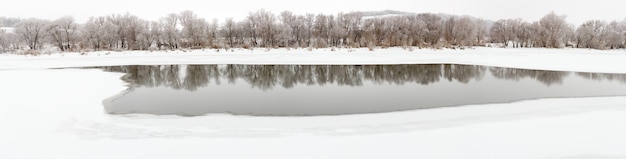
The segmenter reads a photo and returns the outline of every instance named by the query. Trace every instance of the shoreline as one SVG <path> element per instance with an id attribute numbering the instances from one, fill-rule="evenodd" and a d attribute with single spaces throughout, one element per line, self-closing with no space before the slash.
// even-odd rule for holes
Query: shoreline
<path id="1" fill-rule="evenodd" d="M 157 65 L 180 64 L 274 64 L 278 65 L 287 64 L 316 65 L 371 65 L 394 64 L 458 64 L 542 70 L 605 73 L 626 73 L 626 50 L 559 49 L 535 48 L 495 48 L 479 47 L 461 50 L 445 49 L 422 49 L 410 50 L 397 47 L 383 49 L 377 49 L 371 52 L 367 48 L 351 49 L 318 49 L 310 51 L 306 49 L 256 49 L 252 50 L 236 49 L 227 52 L 213 49 L 195 50 L 160 51 L 124 51 L 120 52 L 106 51 L 91 52 L 83 54 L 79 53 L 63 53 L 35 56 L 8 54 L 0 54 L 0 70 L 25 69 L 66 68 L 75 67 L 111 66 L 128 65 Z"/>

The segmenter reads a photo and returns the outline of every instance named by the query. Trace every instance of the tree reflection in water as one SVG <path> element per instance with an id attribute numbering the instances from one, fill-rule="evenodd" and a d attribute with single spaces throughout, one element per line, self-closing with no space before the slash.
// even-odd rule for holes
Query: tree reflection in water
<path id="1" fill-rule="evenodd" d="M 621 83 L 626 83 L 626 75 L 620 74 L 613 74 L 595 73 L 575 73 L 579 76 L 587 79 L 594 80 L 600 80 L 614 81 L 618 81 Z"/>
<path id="2" fill-rule="evenodd" d="M 489 69 L 493 76 L 499 79 L 515 80 L 519 80 L 523 78 L 530 78 L 535 79 L 548 86 L 555 84 L 562 84 L 563 78 L 569 75 L 569 72 L 555 71 L 532 70 L 522 69 L 505 68 L 497 67 L 493 67 Z"/>
<path id="3" fill-rule="evenodd" d="M 340 86 L 362 86 L 364 81 L 370 81 L 376 84 L 389 83 L 399 85 L 407 83 L 417 83 L 426 85 L 440 81 L 441 79 L 463 83 L 480 80 L 484 77 L 487 70 L 495 77 L 499 79 L 516 80 L 527 78 L 534 79 L 546 85 L 562 84 L 563 78 L 569 75 L 569 72 L 532 70 L 493 67 L 466 65 L 438 64 L 418 65 L 166 65 L 144 66 L 115 66 L 101 67 L 106 71 L 126 73 L 124 80 L 136 86 L 151 87 L 164 86 L 175 89 L 182 89 L 192 91 L 196 90 L 200 87 L 205 87 L 212 81 L 219 84 L 222 78 L 233 84 L 239 79 L 249 83 L 251 87 L 263 90 L 269 90 L 277 86 L 285 88 L 291 88 L 297 85 L 317 85 L 336 84 Z M 589 73 L 576 73 L 576 75 L 593 80 L 617 80 L 626 83 L 626 75 Z"/>

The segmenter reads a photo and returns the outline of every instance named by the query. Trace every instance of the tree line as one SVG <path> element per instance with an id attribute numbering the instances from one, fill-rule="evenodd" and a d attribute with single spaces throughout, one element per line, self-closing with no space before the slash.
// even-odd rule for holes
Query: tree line
<path id="1" fill-rule="evenodd" d="M 51 45 L 62 51 L 134 50 L 163 50 L 213 48 L 254 48 L 258 47 L 271 48 L 316 48 L 339 47 L 343 48 L 378 47 L 410 47 L 429 48 L 483 46 L 489 43 L 497 43 L 503 46 L 557 48 L 569 47 L 601 49 L 613 49 L 624 48 L 626 41 L 626 20 L 608 22 L 600 20 L 590 20 L 577 27 L 566 22 L 566 16 L 552 12 L 537 21 L 527 22 L 521 19 L 502 19 L 494 22 L 470 16 L 460 16 L 426 13 L 389 16 L 364 16 L 364 12 L 339 13 L 335 15 L 327 14 L 310 14 L 298 15 L 288 11 L 284 11 L 277 15 L 264 9 L 249 13 L 243 20 L 236 21 L 230 18 L 221 23 L 216 20 L 209 21 L 196 15 L 193 11 L 169 14 L 155 21 L 149 21 L 130 14 L 114 14 L 106 16 L 92 17 L 85 23 L 79 25 L 70 15 L 52 21 L 32 18 L 11 21 L 13 31 L 0 30 L 0 51 L 11 51 L 28 49 L 35 50 Z"/>

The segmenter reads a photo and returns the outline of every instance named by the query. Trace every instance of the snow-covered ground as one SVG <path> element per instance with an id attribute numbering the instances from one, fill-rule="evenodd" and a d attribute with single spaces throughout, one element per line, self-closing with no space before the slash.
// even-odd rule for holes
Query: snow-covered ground
<path id="1" fill-rule="evenodd" d="M 389 113 L 339 116 L 305 117 L 257 117 L 222 115 L 190 117 L 139 115 L 115 116 L 104 114 L 101 103 L 103 99 L 118 93 L 126 88 L 120 74 L 91 69 L 42 69 L 47 68 L 107 65 L 147 64 L 198 64 L 202 63 L 275 64 L 347 64 L 444 63 L 478 64 L 492 66 L 594 72 L 626 73 L 626 52 L 621 50 L 599 51 L 580 49 L 507 49 L 479 48 L 468 50 L 419 50 L 409 51 L 394 48 L 372 52 L 365 50 L 314 50 L 262 50 L 235 52 L 196 51 L 188 52 L 94 52 L 87 55 L 71 54 L 57 54 L 34 57 L 20 55 L 0 54 L 0 127 L 0 158 L 101 158 L 105 159 L 114 158 L 430 158 L 527 159 L 531 158 L 550 159 L 626 159 L 626 97 L 606 97 L 563 99 L 544 99 L 503 104 L 478 105 Z"/>
<path id="2" fill-rule="evenodd" d="M 541 49 L 533 48 L 511 49 L 478 47 L 462 50 L 441 49 L 443 50 L 419 49 L 407 50 L 400 48 L 377 49 L 373 52 L 365 48 L 355 49 L 314 49 L 310 51 L 306 49 L 269 49 L 258 48 L 253 50 L 237 49 L 225 51 L 212 49 L 184 51 L 138 51 L 116 52 L 108 51 L 88 52 L 83 55 L 78 53 L 46 54 L 34 57 L 29 55 L 0 54 L 0 69 L 31 68 L 47 68 L 89 66 L 99 66 L 145 64 L 409 64 L 432 63 L 469 64 L 520 68 L 590 72 L 626 73 L 626 50 L 610 50 L 606 51 L 585 49 Z"/>

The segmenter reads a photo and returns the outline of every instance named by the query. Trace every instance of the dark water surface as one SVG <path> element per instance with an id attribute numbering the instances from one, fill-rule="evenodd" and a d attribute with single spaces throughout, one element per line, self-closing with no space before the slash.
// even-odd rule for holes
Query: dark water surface
<path id="1" fill-rule="evenodd" d="M 375 113 L 477 104 L 499 103 L 541 98 L 591 97 L 606 96 L 626 96 L 626 74 L 583 73 L 518 69 L 464 65 L 431 64 L 429 65 L 170 65 L 148 66 L 122 66 L 100 67 L 106 71 L 127 73 L 122 79 L 131 83 L 128 90 L 103 101 L 106 112 L 112 114 L 130 114 L 134 113 L 193 116 L 217 113 L 260 116 L 303 116 Z"/>

